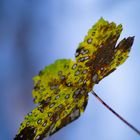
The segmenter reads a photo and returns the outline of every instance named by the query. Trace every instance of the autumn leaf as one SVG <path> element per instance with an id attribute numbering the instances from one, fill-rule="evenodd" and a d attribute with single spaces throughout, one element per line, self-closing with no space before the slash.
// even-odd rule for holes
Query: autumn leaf
<path id="1" fill-rule="evenodd" d="M 41 140 L 45 137 L 49 136 L 53 134 L 71 122 L 77 119 L 84 111 L 86 107 L 88 100 L 88 95 L 92 90 L 95 84 L 97 84 L 105 77 L 115 70 L 117 66 L 121 65 L 128 57 L 131 47 L 133 43 L 134 37 L 129 37 L 123 39 L 116 45 L 118 39 L 122 31 L 122 25 L 117 25 L 113 22 L 110 23 L 102 18 L 89 30 L 83 42 L 80 43 L 76 51 L 75 56 L 76 60 L 66 59 L 61 59 L 57 60 L 52 64 L 44 68 L 44 70 L 40 71 L 38 75 L 33 78 L 34 82 L 34 88 L 32 92 L 34 98 L 34 102 L 39 105 L 31 111 L 25 118 L 20 127 L 18 133 L 15 138 L 15 140 Z"/>

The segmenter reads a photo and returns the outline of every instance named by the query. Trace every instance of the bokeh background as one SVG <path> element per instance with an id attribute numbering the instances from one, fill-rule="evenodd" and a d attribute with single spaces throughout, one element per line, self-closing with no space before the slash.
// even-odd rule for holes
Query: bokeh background
<path id="1" fill-rule="evenodd" d="M 12 140 L 18 129 L 21 122 L 26 114 L 35 107 L 32 100 L 31 91 L 33 87 L 32 81 L 32 77 L 39 73 L 37 72 L 56 60 L 62 58 L 74 58 L 74 54 L 78 44 L 82 41 L 88 30 L 101 16 L 108 20 L 116 22 L 117 24 L 122 23 L 124 28 L 121 38 L 131 35 L 135 35 L 135 39 L 132 51 L 131 51 L 130 56 L 126 63 L 121 66 L 109 76 L 101 81 L 99 85 L 96 85 L 94 89 L 101 98 L 105 101 L 120 114 L 135 126 L 140 129 L 140 13 L 139 15 L 140 4 L 140 0 L 115 0 L 117 1 L 109 0 L 0 0 L 0 140 Z M 76 121 L 61 130 L 46 140 L 110 140 L 138 140 L 140 137 L 118 119 L 103 106 L 91 95 L 90 96 L 89 102 L 84 114 Z"/>

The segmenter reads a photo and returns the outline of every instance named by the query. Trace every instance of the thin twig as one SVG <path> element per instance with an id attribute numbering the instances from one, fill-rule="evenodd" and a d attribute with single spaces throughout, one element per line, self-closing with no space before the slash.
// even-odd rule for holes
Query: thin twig
<path id="1" fill-rule="evenodd" d="M 109 106 L 96 94 L 93 90 L 91 91 L 94 96 L 108 109 L 122 121 L 129 127 L 133 130 L 139 135 L 140 135 L 140 131 L 127 121 L 117 113 Z"/>

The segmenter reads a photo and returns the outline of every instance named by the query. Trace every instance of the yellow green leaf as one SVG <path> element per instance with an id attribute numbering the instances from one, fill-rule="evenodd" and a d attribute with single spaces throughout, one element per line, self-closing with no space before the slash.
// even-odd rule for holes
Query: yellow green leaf
<path id="1" fill-rule="evenodd" d="M 34 88 L 32 92 L 34 98 L 34 102 L 39 105 L 34 109 L 26 116 L 19 129 L 18 133 L 15 138 L 15 140 L 40 140 L 47 136 L 54 134 L 57 131 L 71 122 L 78 118 L 85 109 L 88 101 L 88 93 L 92 90 L 93 86 L 106 76 L 116 69 L 116 67 L 123 63 L 127 58 L 131 47 L 133 43 L 133 37 L 129 37 L 121 41 L 116 45 L 118 39 L 121 33 L 122 29 L 122 25 L 117 26 L 114 22 L 110 23 L 101 18 L 89 31 L 83 42 L 79 44 L 75 54 L 76 60 L 64 59 L 57 60 L 52 64 L 44 68 L 44 70 L 40 71 L 38 75 L 33 78 L 34 82 Z"/>

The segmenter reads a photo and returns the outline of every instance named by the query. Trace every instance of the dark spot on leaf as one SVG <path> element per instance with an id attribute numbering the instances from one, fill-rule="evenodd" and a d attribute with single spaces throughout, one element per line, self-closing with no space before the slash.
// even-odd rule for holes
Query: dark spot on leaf
<path id="1" fill-rule="evenodd" d="M 80 74 L 80 71 L 78 69 L 75 73 L 75 77 L 76 76 Z"/>
<path id="2" fill-rule="evenodd" d="M 70 96 L 70 94 L 67 94 L 65 97 L 65 99 L 68 99 Z"/>
<path id="3" fill-rule="evenodd" d="M 82 56 L 81 59 L 80 57 L 78 61 L 80 62 L 84 62 L 85 60 L 84 56 L 83 58 Z"/>
<path id="4" fill-rule="evenodd" d="M 72 69 L 75 69 L 77 66 L 77 64 L 74 64 L 72 67 Z"/>
<path id="5" fill-rule="evenodd" d="M 90 37 L 87 41 L 88 44 L 91 44 L 92 43 L 92 39 Z"/>
<path id="6" fill-rule="evenodd" d="M 62 71 L 59 71 L 58 74 L 59 76 L 62 75 Z"/>
<path id="7" fill-rule="evenodd" d="M 33 140 L 35 136 L 34 132 L 35 128 L 33 127 L 28 127 L 30 126 L 26 127 L 22 130 L 21 131 L 18 135 L 15 135 L 17 136 L 13 139 L 16 140 Z"/>
<path id="8" fill-rule="evenodd" d="M 38 119 L 37 123 L 40 124 L 42 121 L 42 119 Z"/>

